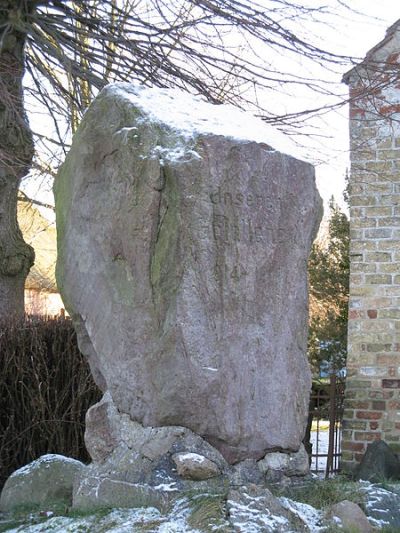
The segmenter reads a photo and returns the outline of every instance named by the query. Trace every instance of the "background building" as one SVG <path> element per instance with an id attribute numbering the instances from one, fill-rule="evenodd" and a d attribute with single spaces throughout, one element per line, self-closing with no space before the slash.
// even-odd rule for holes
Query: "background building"
<path id="1" fill-rule="evenodd" d="M 35 262 L 27 278 L 25 286 L 25 310 L 28 315 L 39 315 L 54 316 L 64 314 L 64 305 L 58 292 L 55 277 L 55 267 L 57 254 L 56 233 L 55 225 L 51 223 L 41 215 L 39 211 L 33 207 L 29 201 L 20 200 L 18 206 L 18 218 L 20 227 L 24 236 L 24 240 L 34 248 L 35 252 Z M 25 199 L 22 192 L 21 198 Z"/>
<path id="2" fill-rule="evenodd" d="M 370 51 L 363 62 L 345 75 L 344 80 L 350 87 L 351 186 L 350 191 L 350 256 L 351 261 L 348 352 L 346 393 L 343 429 L 343 467 L 352 469 L 362 457 L 368 443 L 376 439 L 384 439 L 395 452 L 400 452 L 400 90 L 400 20 L 388 29 L 385 39 Z"/>

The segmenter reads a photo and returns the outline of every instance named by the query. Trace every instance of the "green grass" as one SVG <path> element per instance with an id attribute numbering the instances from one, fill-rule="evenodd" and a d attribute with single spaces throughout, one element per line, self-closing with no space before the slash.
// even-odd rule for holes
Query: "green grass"
<path id="1" fill-rule="evenodd" d="M 365 499 L 358 483 L 350 481 L 344 476 L 339 476 L 326 480 L 311 480 L 300 486 L 294 486 L 275 491 L 275 495 L 288 497 L 296 501 L 308 504 L 318 509 L 325 509 L 346 499 L 355 503 L 363 507 Z"/>
<path id="2" fill-rule="evenodd" d="M 189 526 L 195 529 L 206 532 L 213 532 L 217 526 L 219 531 L 224 531 L 226 510 L 225 509 L 225 498 L 219 495 L 207 495 L 200 495 L 190 501 L 191 512 L 187 519 Z"/>
<path id="3" fill-rule="evenodd" d="M 360 529 L 357 527 L 344 528 L 338 525 L 331 525 L 325 529 L 323 533 L 360 533 Z"/>
<path id="4" fill-rule="evenodd" d="M 92 509 L 86 511 L 71 508 L 62 503 L 56 503 L 52 504 L 47 504 L 45 508 L 37 504 L 28 506 L 24 505 L 20 506 L 11 512 L 5 513 L 2 518 L 5 522 L 0 525 L 0 533 L 25 525 L 32 525 L 46 522 L 50 518 L 59 517 L 65 517 L 78 519 L 83 518 L 90 517 L 95 515 L 99 520 L 107 515 L 113 509 L 107 508 Z M 44 511 L 51 511 L 53 514 L 49 517 L 44 514 Z"/>

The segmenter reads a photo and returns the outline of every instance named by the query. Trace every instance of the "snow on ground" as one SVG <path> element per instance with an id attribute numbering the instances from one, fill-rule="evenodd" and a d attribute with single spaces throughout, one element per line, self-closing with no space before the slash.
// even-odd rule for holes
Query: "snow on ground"
<path id="1" fill-rule="evenodd" d="M 328 454 L 329 438 L 329 429 L 324 430 L 320 430 L 317 434 L 317 431 L 311 431 L 311 437 L 310 439 L 313 446 L 312 449 L 313 453 L 324 454 Z M 325 474 L 327 459 L 327 457 L 312 457 L 311 467 L 311 471 L 317 471 Z M 317 444 L 319 445 L 317 449 Z M 318 437 L 318 444 L 317 442 Z"/>
<path id="2" fill-rule="evenodd" d="M 365 493 L 367 497 L 365 506 L 367 515 L 370 521 L 375 527 L 382 528 L 386 526 L 391 526 L 400 532 L 400 502 L 399 485 L 397 484 L 393 487 L 393 491 L 382 487 L 378 484 L 373 484 L 366 481 L 360 481 L 361 490 Z"/>
<path id="3" fill-rule="evenodd" d="M 261 533 L 265 531 L 273 531 L 276 529 L 281 532 L 284 528 L 288 533 L 290 532 L 289 522 L 285 517 L 272 514 L 268 509 L 262 511 L 258 508 L 256 499 L 246 494 L 248 502 L 246 505 L 235 501 L 228 500 L 230 519 L 234 529 L 234 531 L 242 533 Z"/>
<path id="4" fill-rule="evenodd" d="M 151 533 L 201 533 L 196 529 L 190 526 L 188 520 L 191 511 L 188 499 L 182 499 L 177 501 L 174 507 L 168 515 L 162 515 L 156 508 L 120 509 L 115 509 L 104 515 L 90 515 L 82 517 L 69 517 L 61 516 L 51 517 L 43 521 L 45 514 L 40 512 L 40 523 L 38 523 L 39 515 L 31 515 L 30 524 L 26 524 L 7 530 L 7 533 L 42 533 L 50 531 L 54 533 L 129 533 L 133 532 L 138 533 L 144 532 Z M 210 531 L 234 531 L 238 533 L 263 533 L 277 531 L 288 533 L 295 533 L 290 526 L 287 518 L 274 514 L 267 509 L 260 509 L 259 498 L 245 495 L 245 501 L 240 503 L 235 501 L 228 501 L 229 515 L 229 522 L 221 517 L 220 521 L 214 525 L 210 524 Z M 321 516 L 320 512 L 307 505 L 292 501 L 286 498 L 279 499 L 283 506 L 298 516 L 308 527 L 310 532 L 316 533 L 322 531 L 317 525 Z M 4 527 L 4 521 L 0 526 Z"/>
<path id="5" fill-rule="evenodd" d="M 86 516 L 52 516 L 43 511 L 32 515 L 18 525 L 9 523 L 10 529 L 6 529 L 7 521 L 0 516 L 0 530 L 9 533 L 43 533 L 47 532 L 62 533 L 201 533 L 189 524 L 189 518 L 193 510 L 192 503 L 187 497 L 178 500 L 168 515 L 161 514 L 156 508 L 114 509 L 105 514 L 100 513 Z M 286 517 L 275 514 L 266 508 L 261 497 L 243 493 L 240 501 L 228 500 L 226 507 L 229 518 L 221 516 L 221 520 L 211 521 L 209 532 L 228 531 L 239 533 L 262 533 L 273 532 L 296 533 Z M 360 481 L 361 490 L 367 495 L 366 508 L 368 518 L 375 527 L 380 528 L 387 526 L 400 527 L 400 484 L 392 490 L 385 490 L 382 486 Z M 309 533 L 322 533 L 327 527 L 322 526 L 323 512 L 305 504 L 283 497 L 277 498 L 283 507 L 298 517 L 304 523 Z"/>
<path id="6" fill-rule="evenodd" d="M 239 109 L 232 105 L 213 105 L 200 98 L 189 94 L 178 89 L 169 89 L 151 88 L 125 83 L 117 83 L 106 86 L 105 91 L 128 100 L 141 109 L 153 120 L 167 125 L 178 132 L 187 139 L 192 139 L 200 134 L 210 134 L 226 136 L 240 140 L 253 141 L 266 144 L 274 149 L 305 161 L 305 156 L 291 138 L 254 116 Z M 161 153 L 164 148 L 160 147 Z M 126 130 L 133 128 L 122 128 Z"/>
<path id="7" fill-rule="evenodd" d="M 299 517 L 309 528 L 310 532 L 315 533 L 321 532 L 325 529 L 319 525 L 321 522 L 323 513 L 322 512 L 307 504 L 294 501 L 288 498 L 281 497 L 279 500 L 284 507 Z"/>
<path id="8" fill-rule="evenodd" d="M 156 508 L 120 509 L 116 509 L 101 517 L 95 515 L 73 518 L 60 516 L 52 518 L 39 524 L 25 525 L 6 531 L 8 533 L 42 533 L 50 531 L 54 533 L 126 533 L 139 532 L 143 531 L 157 533 L 197 533 L 197 530 L 190 528 L 186 522 L 187 508 L 178 502 L 169 516 L 163 516 Z"/>

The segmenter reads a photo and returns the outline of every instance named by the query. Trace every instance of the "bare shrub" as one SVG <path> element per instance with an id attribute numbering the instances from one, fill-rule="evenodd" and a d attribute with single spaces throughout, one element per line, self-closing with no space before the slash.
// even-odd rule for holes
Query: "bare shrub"
<path id="1" fill-rule="evenodd" d="M 93 381 L 87 362 L 78 349 L 75 333 L 71 321 L 62 319 L 27 318 L 22 321 L 1 325 L 0 330 L 0 487 L 14 470 L 46 453 L 58 453 L 88 462 L 89 458 L 83 440 L 85 413 L 90 406 L 99 400 L 101 393 Z"/>

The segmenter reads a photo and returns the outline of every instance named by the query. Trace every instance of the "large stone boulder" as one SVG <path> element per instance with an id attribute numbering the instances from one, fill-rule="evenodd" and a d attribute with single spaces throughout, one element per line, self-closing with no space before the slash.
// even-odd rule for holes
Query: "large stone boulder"
<path id="1" fill-rule="evenodd" d="M 391 479 L 400 479 L 400 461 L 385 441 L 381 440 L 376 440 L 367 445 L 367 449 L 355 473 L 356 477 L 359 479 L 366 480 L 379 483 L 380 482 Z"/>
<path id="2" fill-rule="evenodd" d="M 83 473 L 86 467 L 80 461 L 56 454 L 48 454 L 15 471 L 7 480 L 1 493 L 0 502 L 0 511 L 6 512 L 15 510 L 21 507 L 26 508 L 41 506 L 51 506 L 55 504 L 63 504 L 69 506 L 72 502 L 73 484 L 78 475 Z"/>
<path id="3" fill-rule="evenodd" d="M 309 474 L 309 457 L 303 444 L 302 444 L 297 452 L 288 453 L 274 452 L 267 454 L 263 459 L 258 462 L 258 466 L 260 470 L 265 476 L 266 481 L 271 482 L 280 481 L 285 477 L 301 477 Z"/>
<path id="4" fill-rule="evenodd" d="M 393 531 L 400 531 L 400 485 L 396 483 L 389 484 L 386 480 L 385 489 L 380 485 L 373 484 L 365 482 L 361 484 L 361 490 L 365 496 L 364 505 L 369 521 L 378 528 L 391 527 Z"/>
<path id="5" fill-rule="evenodd" d="M 325 516 L 338 526 L 338 529 L 343 529 L 357 533 L 372 533 L 374 529 L 362 509 L 355 503 L 348 500 L 344 500 L 331 506 L 331 507 L 327 512 Z"/>
<path id="6" fill-rule="evenodd" d="M 191 452 L 184 453 L 178 453 L 173 455 L 172 458 L 176 466 L 177 474 L 185 479 L 197 480 L 196 481 L 209 479 L 220 475 L 220 470 L 214 462 L 199 454 Z"/>
<path id="7" fill-rule="evenodd" d="M 213 444 L 230 463 L 263 457 L 268 450 L 298 451 L 304 433 L 311 380 L 306 355 L 307 323 L 307 256 L 320 219 L 321 201 L 315 186 L 313 166 L 273 149 L 281 142 L 277 133 L 274 139 L 263 124 L 230 107 L 210 105 L 178 92 L 118 84 L 104 89 L 85 114 L 55 185 L 58 238 L 57 279 L 65 304 L 76 325 L 80 346 L 87 356 L 98 385 L 109 392 L 119 412 L 146 426 L 184 426 Z"/>
<path id="8" fill-rule="evenodd" d="M 267 488 L 262 488 L 255 485 L 250 485 L 239 490 L 233 488 L 228 494 L 226 505 L 230 521 L 232 525 L 232 532 L 269 532 L 277 533 L 298 532 L 298 533 L 310 531 L 299 514 L 288 508 L 284 503 L 279 501 Z"/>

